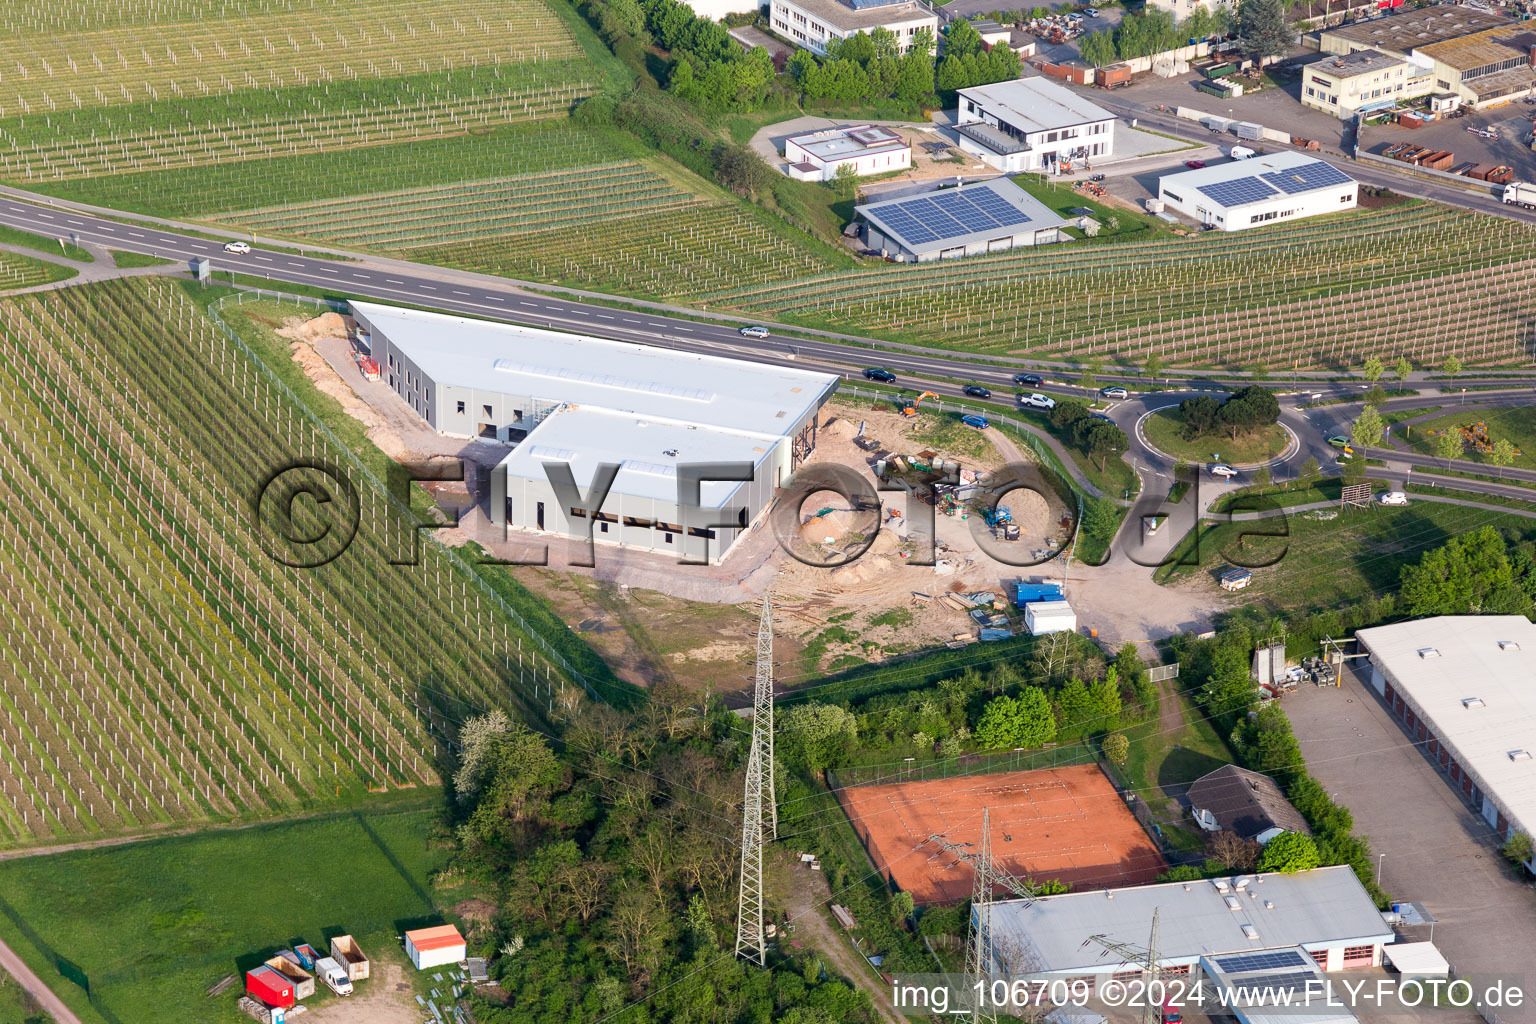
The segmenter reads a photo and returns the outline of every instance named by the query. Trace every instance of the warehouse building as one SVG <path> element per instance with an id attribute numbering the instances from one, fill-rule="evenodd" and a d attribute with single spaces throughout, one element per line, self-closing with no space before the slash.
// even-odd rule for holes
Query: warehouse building
<path id="1" fill-rule="evenodd" d="M 894 33 L 900 52 L 910 49 L 917 31 L 927 29 L 936 42 L 940 19 L 931 6 L 921 0 L 785 0 L 771 0 L 769 16 L 773 32 L 817 54 L 825 54 L 829 41 L 884 28 Z"/>
<path id="2" fill-rule="evenodd" d="M 467 957 L 467 943 L 454 924 L 443 925 L 406 931 L 404 935 L 405 951 L 417 971 L 459 963 Z"/>
<path id="3" fill-rule="evenodd" d="M 355 302 L 351 313 L 371 338 L 371 353 L 392 389 L 433 428 L 446 435 L 516 444 L 495 473 L 489 510 L 491 521 L 517 529 L 585 539 L 589 518 L 595 541 L 631 548 L 682 554 L 718 562 L 742 534 L 760 524 L 778 486 L 810 455 L 815 446 L 817 413 L 838 385 L 838 376 L 515 325 Z M 690 464 L 745 463 L 753 469 L 752 480 L 701 482 L 698 501 L 681 501 Z M 573 485 L 586 497 L 604 465 L 617 467 L 605 499 L 594 508 L 557 491 L 545 467 L 568 465 Z"/>
<path id="4" fill-rule="evenodd" d="M 1303 153 L 1283 152 L 1163 176 L 1159 180 L 1159 198 L 1165 207 L 1205 226 L 1231 231 L 1351 209 L 1356 206 L 1358 183 L 1333 165 Z"/>
<path id="5" fill-rule="evenodd" d="M 1536 835 L 1536 625 L 1522 615 L 1439 616 L 1357 631 L 1361 651 L 1370 657 L 1369 682 L 1417 745 L 1494 832 L 1497 843 L 1518 832 Z"/>
<path id="6" fill-rule="evenodd" d="M 1348 54 L 1361 50 L 1375 50 L 1388 56 L 1406 60 L 1417 49 L 1513 23 L 1508 17 L 1486 10 L 1454 4 L 1438 4 L 1412 11 L 1358 22 L 1324 30 L 1318 35 L 1321 53 L 1332 55 Z"/>
<path id="7" fill-rule="evenodd" d="M 1109 157 L 1113 152 L 1115 115 L 1066 88 L 1044 77 L 1031 77 L 960 90 L 956 126 L 960 148 L 1005 173 L 1033 171 L 1068 173 L 1074 166 Z"/>
<path id="8" fill-rule="evenodd" d="M 1373 50 L 1365 49 L 1316 61 L 1305 66 L 1301 100 L 1303 105 L 1343 118 L 1390 107 L 1401 101 L 1425 95 L 1434 90 L 1434 78 L 1430 71 L 1414 63 Z"/>
<path id="9" fill-rule="evenodd" d="M 1159 971 L 1165 978 L 1189 975 L 1205 957 L 1225 957 L 1301 949 L 1320 968 L 1331 971 L 1381 965 L 1383 947 L 1395 937 L 1350 866 L 1332 866 L 1294 873 L 1260 873 L 1235 878 L 1165 883 L 1108 890 L 1080 891 L 1028 901 L 1012 900 L 984 904 L 992 939 L 994 972 L 1009 973 L 1025 970 L 1049 976 L 1083 980 L 1090 988 L 1128 979 L 1126 964 L 1090 939 L 1097 935 L 1123 944 L 1146 945 L 1154 912 L 1159 912 Z"/>
<path id="10" fill-rule="evenodd" d="M 868 248 L 898 262 L 924 262 L 1057 242 L 1070 238 L 1061 230 L 1068 223 L 1005 177 L 856 207 L 860 236 Z"/>
<path id="11" fill-rule="evenodd" d="M 798 180 L 824 182 L 835 180 L 841 168 L 850 167 L 854 175 L 863 176 L 905 169 L 911 166 L 911 146 L 892 129 L 868 124 L 833 128 L 790 137 L 785 140 L 784 151 L 788 175 Z"/>
<path id="12" fill-rule="evenodd" d="M 1417 47 L 1411 58 L 1428 64 L 1437 88 L 1460 96 L 1465 104 L 1480 110 L 1501 105 L 1536 93 L 1536 68 L 1532 67 L 1536 51 L 1536 30 L 1523 23 L 1489 28 L 1473 34 Z"/>

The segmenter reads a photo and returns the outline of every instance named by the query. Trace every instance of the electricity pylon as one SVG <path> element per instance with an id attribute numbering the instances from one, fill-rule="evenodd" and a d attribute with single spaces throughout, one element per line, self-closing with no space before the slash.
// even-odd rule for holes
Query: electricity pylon
<path id="1" fill-rule="evenodd" d="M 1105 934 L 1092 935 L 1082 944 L 1085 948 L 1089 943 L 1097 944 L 1106 951 L 1120 955 L 1124 964 L 1140 966 L 1144 973 L 1143 1024 L 1161 1024 L 1163 1006 L 1154 1005 L 1152 995 L 1155 990 L 1161 994 L 1161 986 L 1157 985 L 1159 970 L 1158 936 L 1160 908 L 1155 908 L 1152 920 L 1148 944 L 1144 947 L 1112 940 Z"/>
<path id="2" fill-rule="evenodd" d="M 776 837 L 777 820 L 774 774 L 771 598 L 765 594 L 759 628 L 753 727 L 747 766 L 743 815 L 740 880 L 736 953 L 759 966 L 765 966 L 766 940 L 764 925 L 763 846 Z"/>
<path id="3" fill-rule="evenodd" d="M 995 888 L 1001 884 L 1028 906 L 1037 900 L 1038 892 L 1026 882 L 1001 870 L 991 858 L 990 827 L 990 810 L 984 807 L 980 841 L 975 850 L 970 849 L 971 844 L 951 842 L 942 835 L 931 835 L 928 840 L 962 860 L 971 864 L 973 869 L 972 916 L 965 966 L 967 988 L 961 998 L 971 1005 L 971 1024 L 995 1024 L 998 1012 L 989 1006 L 982 987 L 988 985 L 993 958 L 991 944 L 990 913 Z"/>

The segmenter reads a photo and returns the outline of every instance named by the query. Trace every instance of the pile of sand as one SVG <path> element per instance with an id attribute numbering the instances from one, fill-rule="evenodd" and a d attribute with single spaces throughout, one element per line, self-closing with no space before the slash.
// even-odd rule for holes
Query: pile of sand
<path id="1" fill-rule="evenodd" d="M 820 428 L 821 432 L 837 440 L 851 440 L 858 435 L 858 427 L 849 420 L 839 418 L 830 418 Z"/>
<path id="2" fill-rule="evenodd" d="M 355 321 L 351 318 L 335 312 L 329 312 L 306 320 L 295 317 L 288 319 L 282 328 L 277 329 L 275 333 L 282 337 L 312 344 L 319 340 L 329 338 L 349 339 L 355 330 Z"/>

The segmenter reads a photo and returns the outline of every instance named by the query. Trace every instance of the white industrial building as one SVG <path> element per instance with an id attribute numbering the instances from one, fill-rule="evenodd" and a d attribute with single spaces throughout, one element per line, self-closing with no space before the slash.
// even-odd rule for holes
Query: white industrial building
<path id="1" fill-rule="evenodd" d="M 869 249 L 897 262 L 925 262 L 1058 242 L 1071 238 L 1062 230 L 1067 222 L 1007 178 L 995 179 L 858 206 L 855 211 L 860 237 Z"/>
<path id="2" fill-rule="evenodd" d="M 1112 156 L 1115 115 L 1046 77 L 1030 77 L 960 90 L 956 126 L 960 148 L 1005 173 L 1033 171 L 1064 173 L 1076 166 Z"/>
<path id="3" fill-rule="evenodd" d="M 1308 64 L 1303 70 L 1303 82 L 1300 98 L 1302 105 L 1318 109 L 1342 118 L 1392 107 L 1401 101 L 1427 94 L 1434 90 L 1434 79 L 1430 71 L 1411 62 L 1365 48 L 1348 54 L 1326 57 Z"/>
<path id="4" fill-rule="evenodd" d="M 911 166 L 911 146 L 896 132 L 886 127 L 868 124 L 836 127 L 790 137 L 785 140 L 784 151 L 788 175 L 798 180 L 824 182 L 834 180 L 842 167 L 851 167 L 854 174 L 864 176 L 905 169 Z"/>
<path id="5" fill-rule="evenodd" d="M 491 521 L 516 529 L 585 539 L 589 517 L 595 542 L 682 555 L 718 562 L 742 534 L 760 524 L 778 486 L 809 456 L 815 445 L 817 413 L 836 388 L 838 376 L 515 325 L 355 302 L 351 312 L 371 338 L 371 353 L 397 394 L 439 433 L 516 444 L 494 475 L 489 511 Z M 575 489 L 586 499 L 602 465 L 618 467 L 606 497 L 598 506 L 558 495 L 546 467 L 568 466 Z M 682 500 L 690 466 L 724 463 L 751 467 L 751 480 L 700 482 L 698 501 Z"/>
<path id="6" fill-rule="evenodd" d="M 1159 180 L 1159 199 L 1165 207 L 1205 226 L 1233 232 L 1285 220 L 1291 220 L 1354 209 L 1357 199 L 1358 183 L 1333 165 L 1301 152 L 1280 152 L 1162 176 Z"/>
<path id="7" fill-rule="evenodd" d="M 920 0 L 780 0 L 770 0 L 770 23 L 774 32 L 817 54 L 825 54 L 829 41 L 884 28 L 894 33 L 900 52 L 908 51 L 918 30 L 927 29 L 936 42 L 938 36 L 939 18 L 932 7 Z"/>
<path id="8" fill-rule="evenodd" d="M 1522 615 L 1437 616 L 1357 631 L 1356 638 L 1370 662 L 1369 683 L 1457 791 L 1481 815 L 1500 842 L 1519 831 L 1536 836 L 1536 625 Z"/>
<path id="9" fill-rule="evenodd" d="M 404 935 L 405 950 L 414 967 L 418 970 L 422 970 L 459 963 L 467 957 L 467 943 L 455 925 L 451 924 L 406 931 Z"/>
<path id="10" fill-rule="evenodd" d="M 1350 867 L 1340 865 L 1292 873 L 1259 873 L 1231 878 L 1082 891 L 1036 899 L 1000 901 L 973 908 L 971 915 L 988 914 L 994 974 L 1034 973 L 1081 980 L 1094 987 L 1140 972 L 1090 940 L 1092 935 L 1135 946 L 1146 946 L 1154 912 L 1159 912 L 1159 971 L 1165 978 L 1191 974 L 1204 958 L 1302 949 L 1324 971 L 1381 965 L 1383 945 L 1393 942 L 1395 935 Z"/>

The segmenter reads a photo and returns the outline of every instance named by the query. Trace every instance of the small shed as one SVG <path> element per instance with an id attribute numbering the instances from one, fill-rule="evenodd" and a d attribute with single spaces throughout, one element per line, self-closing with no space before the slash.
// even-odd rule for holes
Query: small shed
<path id="1" fill-rule="evenodd" d="M 1233 591 L 1243 589 L 1251 583 L 1252 577 L 1251 571 L 1247 569 L 1235 568 L 1223 572 L 1219 578 L 1220 585 L 1224 590 Z"/>
<path id="2" fill-rule="evenodd" d="M 1448 978 L 1451 966 L 1431 941 L 1405 943 L 1391 943 L 1383 947 L 1383 955 L 1405 980 Z"/>
<path id="3" fill-rule="evenodd" d="M 1025 607 L 1026 624 L 1032 634 L 1037 636 L 1064 631 L 1075 631 L 1077 626 L 1076 614 L 1066 600 L 1045 600 L 1028 603 Z"/>
<path id="4" fill-rule="evenodd" d="M 419 970 L 457 963 L 467 958 L 467 948 L 465 940 L 456 927 L 452 924 L 414 930 L 405 932 L 405 949 L 414 966 Z"/>

